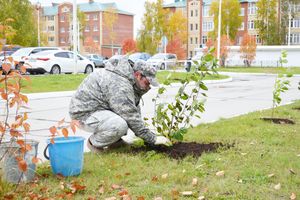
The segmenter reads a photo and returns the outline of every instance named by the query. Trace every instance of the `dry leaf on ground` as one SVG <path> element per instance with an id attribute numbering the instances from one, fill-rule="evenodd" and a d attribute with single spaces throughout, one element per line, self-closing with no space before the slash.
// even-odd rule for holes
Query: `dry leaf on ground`
<path id="1" fill-rule="evenodd" d="M 200 196 L 199 195 L 198 200 L 204 200 L 206 198 L 204 196 Z"/>
<path id="2" fill-rule="evenodd" d="M 115 197 L 108 197 L 110 198 L 105 198 L 105 200 L 117 200 L 117 198 Z"/>
<path id="3" fill-rule="evenodd" d="M 274 189 L 279 190 L 281 189 L 281 184 L 279 183 L 275 185 L 274 188 Z"/>
<path id="4" fill-rule="evenodd" d="M 193 195 L 193 192 L 191 191 L 185 191 L 180 193 L 184 196 L 189 196 Z"/>
<path id="5" fill-rule="evenodd" d="M 121 186 L 116 184 L 112 184 L 111 187 L 113 190 L 120 189 L 121 187 Z"/>
<path id="6" fill-rule="evenodd" d="M 198 179 L 197 178 L 193 178 L 192 181 L 192 186 L 197 186 L 198 184 Z"/>
<path id="7" fill-rule="evenodd" d="M 225 174 L 225 172 L 223 171 L 218 171 L 216 174 L 216 176 L 224 176 Z"/>
<path id="8" fill-rule="evenodd" d="M 276 174 L 271 173 L 273 174 L 269 174 L 268 177 L 270 178 L 274 176 Z"/>
<path id="9" fill-rule="evenodd" d="M 289 172 L 292 174 L 296 174 L 296 173 L 292 168 L 288 170 L 290 171 Z"/>
<path id="10" fill-rule="evenodd" d="M 163 200 L 162 197 L 155 197 L 154 200 Z"/>
<path id="11" fill-rule="evenodd" d="M 105 192 L 104 187 L 103 185 L 102 185 L 100 185 L 98 191 L 100 194 L 104 194 L 104 190 Z"/>
<path id="12" fill-rule="evenodd" d="M 163 179 L 166 179 L 168 177 L 168 173 L 164 174 L 160 177 Z"/>
<path id="13" fill-rule="evenodd" d="M 296 200 L 296 195 L 297 194 L 293 193 L 290 195 L 290 199 L 292 200 Z"/>

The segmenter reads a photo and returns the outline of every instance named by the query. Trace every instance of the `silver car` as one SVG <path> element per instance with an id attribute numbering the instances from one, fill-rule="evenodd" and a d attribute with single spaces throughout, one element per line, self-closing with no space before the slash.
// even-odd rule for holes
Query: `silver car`
<path id="1" fill-rule="evenodd" d="M 176 54 L 166 53 L 159 53 L 152 56 L 152 57 L 147 60 L 147 63 L 153 66 L 158 70 L 159 69 L 163 70 L 167 69 L 172 66 L 175 66 L 177 62 L 177 58 Z"/>

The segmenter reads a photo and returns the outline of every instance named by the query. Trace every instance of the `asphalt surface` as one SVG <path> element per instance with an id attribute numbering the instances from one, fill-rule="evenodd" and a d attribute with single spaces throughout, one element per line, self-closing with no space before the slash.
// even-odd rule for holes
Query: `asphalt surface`
<path id="1" fill-rule="evenodd" d="M 231 79 L 219 81 L 208 81 L 207 85 L 209 89 L 207 93 L 208 98 L 204 99 L 206 111 L 200 116 L 203 118 L 193 120 L 191 124 L 196 125 L 202 123 L 214 122 L 222 118 L 228 118 L 259 110 L 271 108 L 272 106 L 272 93 L 276 75 L 257 74 L 223 73 L 232 77 Z M 46 145 L 46 139 L 50 136 L 49 127 L 54 125 L 64 117 L 67 122 L 71 121 L 68 115 L 68 108 L 71 97 L 74 91 L 69 91 L 67 92 L 39 93 L 37 94 L 28 94 L 29 100 L 28 109 L 26 109 L 29 118 L 28 122 L 31 126 L 31 130 L 27 138 L 33 138 L 39 141 L 39 157 L 43 158 L 42 153 Z M 282 94 L 282 105 L 290 103 L 300 98 L 300 92 L 297 88 L 300 80 L 300 76 L 295 76 L 290 78 L 291 86 L 287 92 Z M 143 97 L 142 106 L 142 115 L 145 117 L 151 117 L 154 113 L 154 105 L 151 99 L 157 94 L 157 88 L 153 88 Z M 178 85 L 167 87 L 167 91 L 162 97 L 162 102 L 168 102 L 172 100 L 178 89 Z M 92 134 L 79 130 L 75 134 L 88 138 Z M 4 110 L 3 108 L 4 104 L 1 101 L 1 117 L 3 117 Z M 132 133 L 127 137 L 128 140 L 132 137 Z M 21 109 L 21 113 L 25 111 L 25 109 Z M 85 151 L 88 151 L 86 145 L 85 146 Z"/>

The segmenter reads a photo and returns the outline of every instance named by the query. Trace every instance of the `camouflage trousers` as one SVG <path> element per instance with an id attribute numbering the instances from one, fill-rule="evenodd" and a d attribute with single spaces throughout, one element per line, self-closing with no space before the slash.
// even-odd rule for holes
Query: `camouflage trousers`
<path id="1" fill-rule="evenodd" d="M 105 110 L 101 111 L 97 111 L 95 112 L 84 121 L 80 123 L 82 123 L 82 127 L 85 131 L 94 133 L 89 138 L 93 146 L 98 147 L 104 147 L 114 143 L 119 140 L 122 136 L 126 135 L 128 130 L 128 126 L 125 120 L 118 115 L 111 111 Z"/>

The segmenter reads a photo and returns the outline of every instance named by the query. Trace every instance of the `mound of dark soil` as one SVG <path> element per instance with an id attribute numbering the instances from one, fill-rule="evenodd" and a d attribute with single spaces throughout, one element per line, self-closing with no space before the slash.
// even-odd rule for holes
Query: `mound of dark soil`
<path id="1" fill-rule="evenodd" d="M 187 156 L 200 157 L 202 153 L 207 152 L 213 152 L 222 147 L 225 148 L 229 148 L 233 146 L 234 145 L 228 145 L 230 144 L 225 145 L 221 143 L 214 143 L 202 144 L 194 142 L 180 142 L 173 144 L 173 146 L 169 147 L 161 145 L 145 146 L 146 147 L 137 148 L 133 148 L 133 151 L 136 152 L 150 151 L 153 150 L 159 153 L 163 153 L 174 159 L 181 159 Z"/>
<path id="2" fill-rule="evenodd" d="M 295 122 L 293 120 L 285 118 L 273 118 L 265 117 L 260 119 L 267 121 L 270 121 L 276 124 L 295 124 Z"/>

